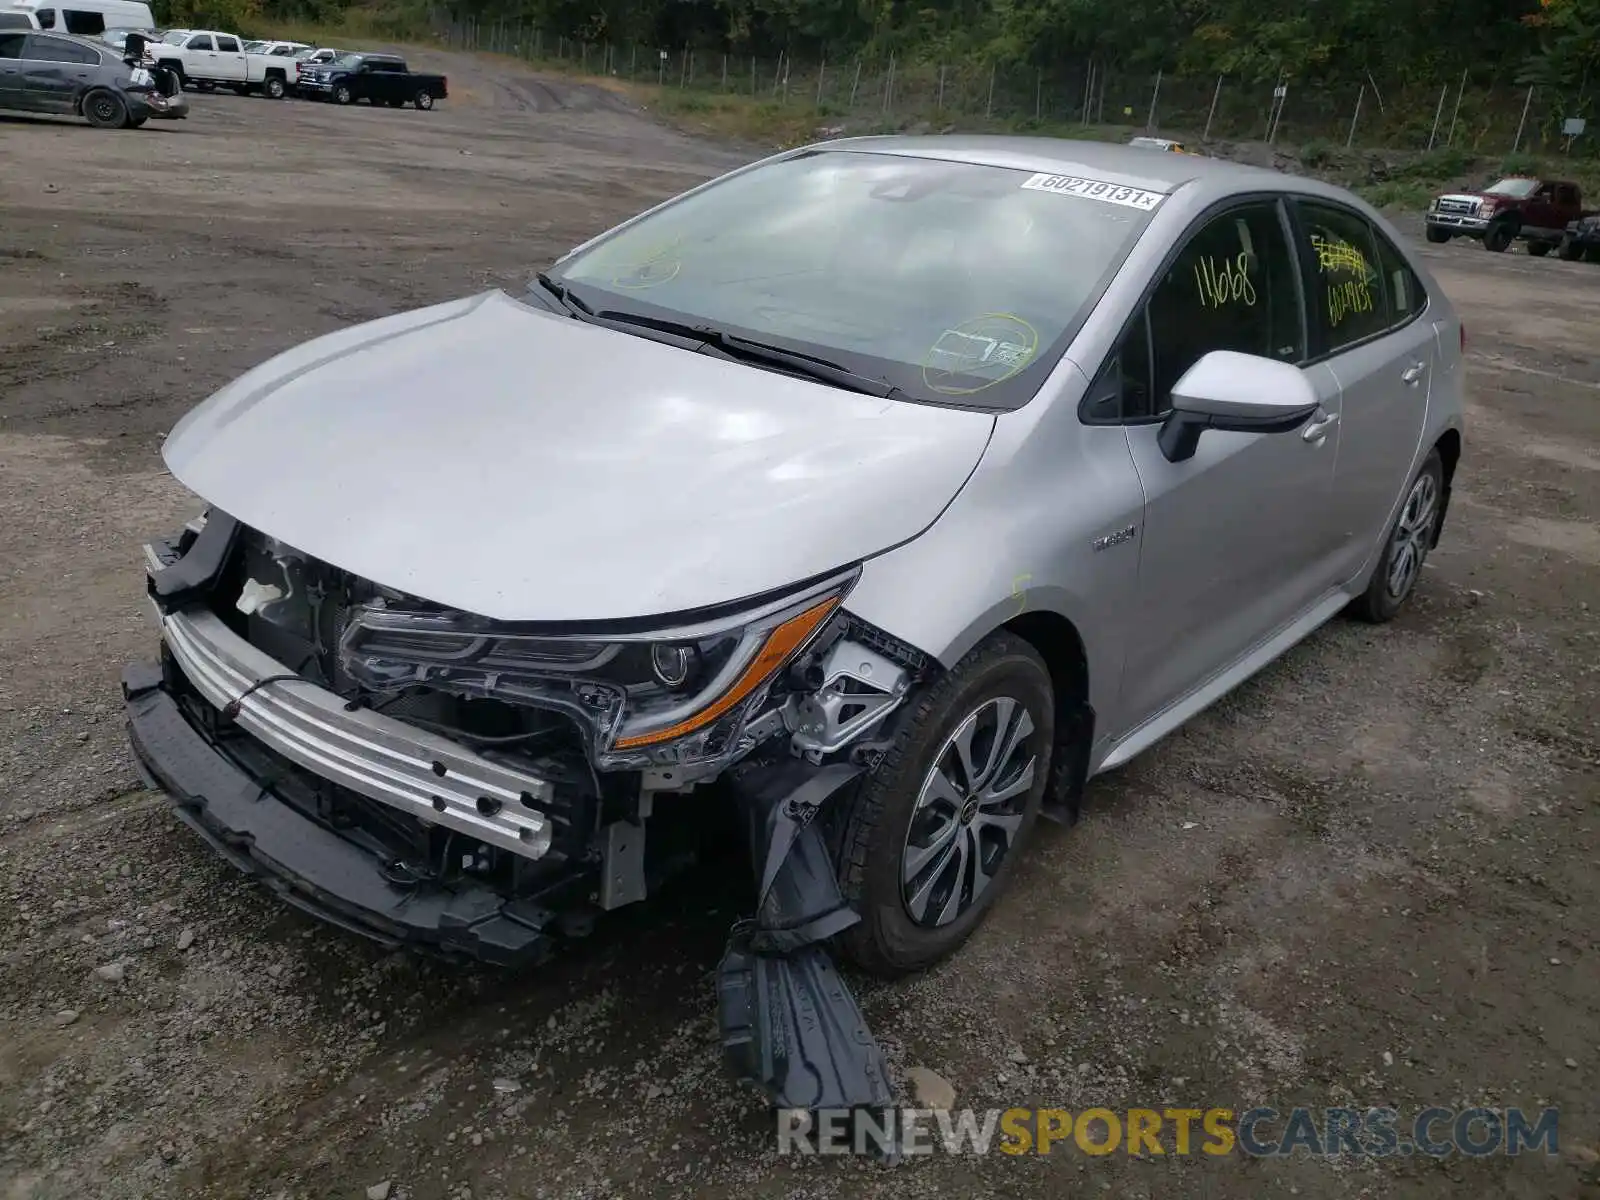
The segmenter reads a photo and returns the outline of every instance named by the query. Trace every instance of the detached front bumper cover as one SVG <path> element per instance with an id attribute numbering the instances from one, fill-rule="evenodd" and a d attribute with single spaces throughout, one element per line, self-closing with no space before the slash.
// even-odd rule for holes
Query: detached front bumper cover
<path id="1" fill-rule="evenodd" d="M 882 1110 L 893 1100 L 884 1057 L 856 1002 L 820 943 L 860 920 L 842 897 L 829 853 L 815 820 L 822 803 L 861 774 L 858 767 L 840 764 L 818 767 L 797 761 L 746 771 L 738 781 L 740 806 L 750 827 L 752 856 L 758 872 L 756 917 L 736 924 L 718 972 L 718 1000 L 724 1049 L 734 1075 L 761 1090 L 775 1107 L 816 1112 L 824 1110 Z"/>

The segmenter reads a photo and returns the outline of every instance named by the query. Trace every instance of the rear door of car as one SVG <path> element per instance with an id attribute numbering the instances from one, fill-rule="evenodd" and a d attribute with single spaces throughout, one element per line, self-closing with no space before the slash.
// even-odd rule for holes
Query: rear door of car
<path id="1" fill-rule="evenodd" d="M 1385 234 L 1354 209 L 1323 198 L 1298 197 L 1292 205 L 1305 278 L 1309 281 L 1312 346 L 1316 361 L 1324 362 L 1336 377 L 1342 396 L 1333 506 L 1340 542 L 1339 581 L 1353 580 L 1376 550 L 1407 482 L 1419 448 L 1439 348 L 1432 322 L 1421 319 L 1429 299 L 1402 254 Z"/>
<path id="2" fill-rule="evenodd" d="M 73 113 L 78 99 L 97 79 L 100 69 L 100 57 L 97 51 L 66 39 L 43 34 L 32 34 L 25 45 L 22 66 L 22 84 L 25 106 L 34 112 Z"/>

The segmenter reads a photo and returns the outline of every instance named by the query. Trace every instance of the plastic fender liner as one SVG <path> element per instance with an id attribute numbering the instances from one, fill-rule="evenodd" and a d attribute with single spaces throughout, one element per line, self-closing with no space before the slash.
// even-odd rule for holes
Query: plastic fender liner
<path id="1" fill-rule="evenodd" d="M 230 559 L 241 529 L 239 521 L 214 507 L 210 512 L 206 523 L 182 557 L 149 576 L 148 592 L 163 612 L 169 612 L 203 596 L 210 591 Z"/>
<path id="2" fill-rule="evenodd" d="M 822 803 L 861 774 L 859 767 L 842 764 L 823 766 L 790 760 L 736 773 L 735 788 L 750 830 L 758 887 L 757 916 L 735 924 L 717 976 L 719 1015 L 725 1055 L 733 1075 L 761 1090 L 775 1107 L 806 1110 L 884 1109 L 893 1101 L 885 1059 L 855 1000 L 821 942 L 860 919 L 842 897 L 825 842 L 814 818 Z"/>

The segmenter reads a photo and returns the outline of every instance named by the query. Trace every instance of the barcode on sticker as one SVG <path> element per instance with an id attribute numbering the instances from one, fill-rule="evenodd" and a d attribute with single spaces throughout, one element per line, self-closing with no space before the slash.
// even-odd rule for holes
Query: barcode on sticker
<path id="1" fill-rule="evenodd" d="M 1144 211 L 1153 211 L 1164 198 L 1163 194 L 1092 179 L 1062 175 L 1039 173 L 1032 176 L 1022 184 L 1023 188 L 1094 199 Z"/>

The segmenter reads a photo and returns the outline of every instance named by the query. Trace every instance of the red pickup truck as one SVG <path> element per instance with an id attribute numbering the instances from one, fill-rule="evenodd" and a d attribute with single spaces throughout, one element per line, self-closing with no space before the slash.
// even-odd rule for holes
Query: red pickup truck
<path id="1" fill-rule="evenodd" d="M 1503 252 L 1518 238 L 1526 241 L 1529 254 L 1542 256 L 1560 244 L 1569 225 L 1592 212 L 1583 208 L 1580 187 L 1574 182 L 1513 176 L 1498 180 L 1480 191 L 1447 193 L 1433 198 L 1426 215 L 1426 237 L 1429 242 L 1444 243 L 1455 237 L 1478 238 L 1487 250 Z"/>

